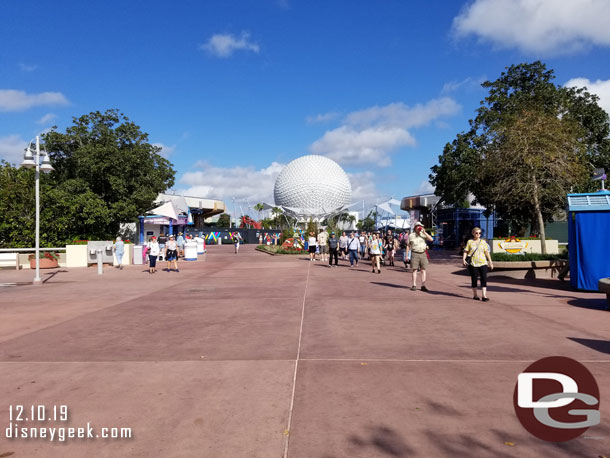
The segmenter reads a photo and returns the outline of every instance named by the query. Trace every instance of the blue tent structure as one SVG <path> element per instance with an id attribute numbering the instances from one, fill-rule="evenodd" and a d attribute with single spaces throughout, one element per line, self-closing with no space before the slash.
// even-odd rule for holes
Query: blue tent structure
<path id="1" fill-rule="evenodd" d="M 598 279 L 610 277 L 610 191 L 603 191 L 594 193 L 568 194 L 568 220 L 570 273 L 571 285 L 575 288 L 583 290 L 598 291 Z"/>

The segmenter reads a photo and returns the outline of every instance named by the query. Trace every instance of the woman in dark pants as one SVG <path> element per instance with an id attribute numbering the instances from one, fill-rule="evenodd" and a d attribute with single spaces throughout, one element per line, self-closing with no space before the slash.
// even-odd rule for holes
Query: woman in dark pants
<path id="1" fill-rule="evenodd" d="M 482 301 L 489 301 L 487 294 L 487 276 L 488 268 L 493 271 L 493 263 L 491 259 L 489 246 L 486 241 L 481 238 L 481 228 L 475 227 L 472 231 L 473 238 L 468 241 L 463 253 L 463 265 L 468 267 L 469 272 L 471 276 L 471 285 L 473 292 L 473 300 L 480 300 L 477 291 L 477 278 L 480 277 L 480 281 L 482 292 Z"/>

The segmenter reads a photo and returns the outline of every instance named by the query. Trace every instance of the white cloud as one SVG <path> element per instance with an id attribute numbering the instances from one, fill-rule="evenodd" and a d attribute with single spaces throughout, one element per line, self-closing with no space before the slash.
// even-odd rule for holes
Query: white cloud
<path id="1" fill-rule="evenodd" d="M 453 21 L 453 31 L 459 37 L 474 35 L 484 41 L 488 41 L 502 48 L 517 48 L 527 53 L 552 55 L 577 52 L 592 45 L 610 46 L 610 28 L 607 23 L 610 16 L 610 2 L 602 0 L 476 0 L 466 6 Z"/>
<path id="2" fill-rule="evenodd" d="M 480 88 L 481 84 L 487 79 L 485 77 L 481 77 L 475 78 L 471 77 L 467 77 L 460 81 L 451 81 L 444 84 L 440 94 L 447 94 L 455 92 L 462 88 Z"/>
<path id="3" fill-rule="evenodd" d="M 459 104 L 449 97 L 444 97 L 431 100 L 425 104 L 420 104 L 410 107 L 401 102 L 395 103 L 380 107 L 376 106 L 353 112 L 347 115 L 345 120 L 347 124 L 359 127 L 368 126 L 398 127 L 407 128 L 420 127 L 426 125 L 432 120 L 442 116 L 456 114 L 460 108 Z"/>
<path id="4" fill-rule="evenodd" d="M 46 92 L 35 94 L 29 94 L 23 91 L 7 89 L 0 89 L 0 111 L 23 111 L 36 106 L 46 106 L 65 105 L 69 103 L 66 97 L 62 94 L 58 92 Z"/>
<path id="5" fill-rule="evenodd" d="M 27 146 L 28 142 L 18 135 L 14 134 L 3 137 L 0 137 L 0 159 L 3 159 L 12 164 L 19 164 L 23 159 L 24 150 Z"/>
<path id="6" fill-rule="evenodd" d="M 435 188 L 429 181 L 425 180 L 421 182 L 419 186 L 415 192 L 416 195 L 434 193 L 435 189 Z"/>
<path id="7" fill-rule="evenodd" d="M 331 121 L 337 118 L 340 114 L 337 112 L 328 112 L 330 113 L 318 114 L 314 116 L 307 116 L 306 120 L 308 124 L 321 123 L 323 123 Z"/>
<path id="8" fill-rule="evenodd" d="M 449 97 L 444 97 L 410 107 L 402 103 L 394 103 L 384 106 L 376 106 L 350 113 L 343 119 L 343 125 L 335 129 L 326 131 L 324 135 L 310 146 L 310 151 L 317 154 L 322 154 L 345 165 L 360 165 L 370 163 L 380 167 L 390 166 L 391 162 L 390 153 L 403 146 L 416 146 L 416 141 L 409 129 L 421 127 L 440 117 L 456 114 L 460 109 L 459 104 Z"/>
<path id="9" fill-rule="evenodd" d="M 20 63 L 18 64 L 20 69 L 25 72 L 31 72 L 37 69 L 38 67 L 37 65 L 33 65 L 22 63 Z"/>
<path id="10" fill-rule="evenodd" d="M 354 173 L 348 173 L 348 175 L 352 189 L 352 203 L 365 201 L 365 207 L 371 204 L 379 203 L 387 199 L 387 195 L 383 194 L 377 189 L 376 184 L 378 180 L 374 173 L 370 171 L 364 171 L 366 172 Z M 361 210 L 361 207 L 355 206 L 350 210 L 357 211 Z"/>
<path id="11" fill-rule="evenodd" d="M 175 153 L 176 147 L 175 145 L 166 145 L 162 143 L 154 143 L 151 145 L 161 148 L 161 150 L 160 155 L 166 158 L 167 158 Z"/>
<path id="12" fill-rule="evenodd" d="M 248 200 L 253 205 L 259 202 L 273 203 L 273 191 L 276 178 L 286 164 L 274 162 L 266 168 L 258 169 L 252 166 L 248 167 L 237 166 L 229 168 L 217 167 L 200 161 L 197 165 L 201 170 L 186 173 L 178 180 L 179 184 L 185 186 L 177 192 L 189 195 L 224 200 L 227 204 L 234 197 L 238 200 L 243 201 Z"/>
<path id="13" fill-rule="evenodd" d="M 402 146 L 414 146 L 416 141 L 406 129 L 395 127 L 380 127 L 358 130 L 350 126 L 342 126 L 336 129 L 326 132 L 323 137 L 315 141 L 310 147 L 311 152 L 324 155 L 346 166 L 371 163 L 384 168 L 392 163 L 388 153 Z"/>
<path id="14" fill-rule="evenodd" d="M 237 37 L 231 34 L 215 34 L 209 39 L 207 43 L 200 45 L 200 49 L 204 50 L 215 56 L 224 58 L 229 57 L 237 50 L 242 50 L 251 51 L 257 54 L 261 49 L 258 44 L 249 41 L 250 34 L 246 32 L 242 32 L 241 37 Z"/>
<path id="15" fill-rule="evenodd" d="M 53 113 L 47 113 L 38 120 L 35 122 L 38 124 L 44 125 L 52 121 L 57 118 L 57 115 Z"/>
<path id="16" fill-rule="evenodd" d="M 598 104 L 610 115 L 610 79 L 606 80 L 598 80 L 594 82 L 586 78 L 580 78 L 575 78 L 568 81 L 565 85 L 565 87 L 586 87 L 589 93 L 597 95 L 599 98 Z"/>

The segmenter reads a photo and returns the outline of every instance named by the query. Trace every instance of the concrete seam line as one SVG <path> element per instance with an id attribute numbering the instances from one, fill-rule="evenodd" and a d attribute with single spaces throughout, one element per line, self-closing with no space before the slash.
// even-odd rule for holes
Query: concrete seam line
<path id="1" fill-rule="evenodd" d="M 294 370 L 292 391 L 288 419 L 285 436 L 283 457 L 287 458 L 291 431 L 291 426 L 293 414 L 296 389 L 296 384 L 298 368 L 298 364 L 300 357 L 301 348 L 304 317 L 307 290 L 310 274 L 311 263 L 308 263 L 307 276 L 303 297 L 301 318 L 297 351 Z"/>

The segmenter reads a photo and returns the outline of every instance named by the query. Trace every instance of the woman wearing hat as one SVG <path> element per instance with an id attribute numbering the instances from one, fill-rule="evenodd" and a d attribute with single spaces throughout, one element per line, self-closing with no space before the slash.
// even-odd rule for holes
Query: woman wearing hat
<path id="1" fill-rule="evenodd" d="M 428 265 L 428 260 L 426 252 L 427 248 L 427 242 L 432 242 L 433 238 L 426 232 L 421 222 L 416 222 L 413 231 L 409 236 L 407 248 L 407 258 L 409 250 L 411 253 L 412 282 L 411 290 L 416 291 L 417 272 L 419 268 L 421 271 L 421 291 L 427 292 L 428 290 L 425 285 L 426 279 L 426 269 Z"/>
<path id="2" fill-rule="evenodd" d="M 156 237 L 152 236 L 149 241 L 147 245 L 148 249 L 149 267 L 149 273 L 152 274 L 156 272 L 156 264 L 157 258 L 160 253 L 160 247 Z"/>
<path id="3" fill-rule="evenodd" d="M 167 243 L 165 249 L 165 258 L 167 262 L 167 271 L 169 272 L 171 268 L 171 263 L 174 263 L 175 272 L 179 272 L 178 265 L 178 257 L 177 244 L 173 235 L 170 235 Z"/>

